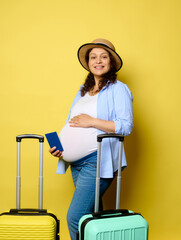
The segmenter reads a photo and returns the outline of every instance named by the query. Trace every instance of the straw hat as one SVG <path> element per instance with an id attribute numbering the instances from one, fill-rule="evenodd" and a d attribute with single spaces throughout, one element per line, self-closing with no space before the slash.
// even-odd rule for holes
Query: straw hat
<path id="1" fill-rule="evenodd" d="M 116 53 L 114 45 L 109 41 L 105 39 L 97 39 L 91 42 L 92 43 L 87 43 L 81 46 L 78 50 L 78 58 L 81 64 L 85 69 L 89 71 L 89 69 L 88 65 L 86 61 L 86 55 L 87 51 L 93 48 L 102 48 L 108 51 L 113 57 L 116 63 L 116 71 L 120 70 L 123 64 L 121 57 Z"/>

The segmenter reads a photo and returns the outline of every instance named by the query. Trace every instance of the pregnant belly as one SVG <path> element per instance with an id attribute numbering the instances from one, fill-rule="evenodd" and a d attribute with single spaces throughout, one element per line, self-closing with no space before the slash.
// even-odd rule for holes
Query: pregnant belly
<path id="1" fill-rule="evenodd" d="M 97 129 L 93 128 L 84 128 L 70 127 L 68 122 L 62 130 L 59 135 L 60 140 L 64 149 L 63 154 L 63 159 L 68 162 L 72 162 L 77 160 L 97 150 L 97 143 L 96 139 L 97 135 Z"/>

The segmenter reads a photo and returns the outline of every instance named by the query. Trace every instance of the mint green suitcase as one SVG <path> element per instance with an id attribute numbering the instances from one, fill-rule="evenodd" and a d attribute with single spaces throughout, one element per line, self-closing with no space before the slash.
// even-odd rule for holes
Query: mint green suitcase
<path id="1" fill-rule="evenodd" d="M 120 203 L 121 181 L 122 152 L 124 137 L 120 135 L 114 134 L 102 134 L 97 137 L 98 145 L 97 170 L 96 181 L 95 206 L 94 213 L 92 214 L 85 215 L 80 219 L 79 224 L 79 230 L 77 236 L 77 240 L 148 240 L 148 225 L 147 221 L 143 218 L 141 214 L 137 213 L 124 209 L 120 209 Z M 117 181 L 116 207 L 116 210 L 111 210 L 99 212 L 99 203 L 100 181 L 100 165 L 101 147 L 101 143 L 103 138 L 107 138 L 110 137 L 119 138 L 120 143 L 119 158 L 119 165 Z"/>

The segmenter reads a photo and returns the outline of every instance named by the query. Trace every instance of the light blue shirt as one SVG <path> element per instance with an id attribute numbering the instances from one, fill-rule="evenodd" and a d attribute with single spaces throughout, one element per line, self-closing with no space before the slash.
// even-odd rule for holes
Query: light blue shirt
<path id="1" fill-rule="evenodd" d="M 97 118 L 110 121 L 114 121 L 115 125 L 115 133 L 120 134 L 125 136 L 130 134 L 132 130 L 133 126 L 133 111 L 132 104 L 133 98 L 131 92 L 126 84 L 116 80 L 116 83 L 106 86 L 98 93 L 97 106 Z M 115 138 L 109 138 L 111 139 L 105 138 L 107 139 L 103 139 L 101 146 L 101 162 L 100 177 L 105 178 L 112 178 L 115 171 L 117 171 L 118 167 L 119 144 L 119 140 Z M 57 174 L 64 174 L 69 164 L 63 161 L 64 160 L 59 160 L 57 170 Z M 75 104 L 81 97 L 80 89 L 72 104 L 67 121 L 69 120 L 70 114 L 72 108 Z M 123 148 L 122 163 L 122 167 L 126 167 L 127 165 L 124 147 Z M 106 132 L 104 132 L 98 129 L 97 134 L 102 134 Z"/>

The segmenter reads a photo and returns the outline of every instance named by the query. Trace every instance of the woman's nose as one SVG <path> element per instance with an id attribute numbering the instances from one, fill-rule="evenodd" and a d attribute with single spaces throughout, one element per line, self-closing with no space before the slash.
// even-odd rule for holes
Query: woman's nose
<path id="1" fill-rule="evenodd" d="M 101 57 L 97 57 L 96 61 L 97 60 L 96 62 L 99 63 L 101 62 Z"/>

